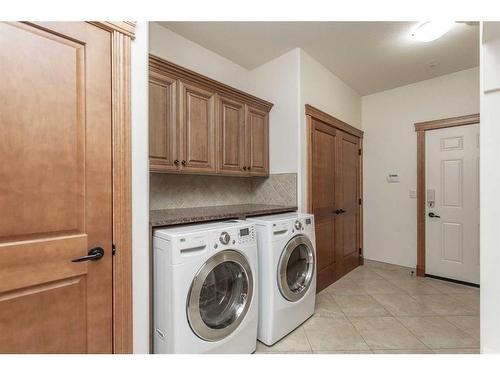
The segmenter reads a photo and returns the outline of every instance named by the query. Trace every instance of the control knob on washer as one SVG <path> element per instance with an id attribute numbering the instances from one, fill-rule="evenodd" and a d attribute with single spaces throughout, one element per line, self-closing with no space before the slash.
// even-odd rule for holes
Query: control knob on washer
<path id="1" fill-rule="evenodd" d="M 295 225 L 294 225 L 296 230 L 302 230 L 303 228 L 303 227 L 302 223 L 298 220 L 296 222 L 295 220 Z"/>
<path id="2" fill-rule="evenodd" d="M 222 232 L 219 238 L 220 242 L 225 245 L 227 245 L 228 244 L 230 240 L 230 236 L 228 232 Z"/>

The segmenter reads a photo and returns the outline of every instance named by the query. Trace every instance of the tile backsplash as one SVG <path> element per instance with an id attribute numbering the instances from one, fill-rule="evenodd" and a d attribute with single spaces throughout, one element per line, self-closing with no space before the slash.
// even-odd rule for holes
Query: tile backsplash
<path id="1" fill-rule="evenodd" d="M 255 177 L 251 178 L 224 176 L 209 176 L 150 173 L 150 209 L 182 208 L 254 203 L 263 204 L 290 205 L 297 206 L 297 173 L 273 174 L 266 178 Z"/>

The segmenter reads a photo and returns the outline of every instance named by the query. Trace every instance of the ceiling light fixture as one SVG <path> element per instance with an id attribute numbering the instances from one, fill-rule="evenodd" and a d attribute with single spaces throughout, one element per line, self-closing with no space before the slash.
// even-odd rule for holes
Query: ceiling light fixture
<path id="1" fill-rule="evenodd" d="M 412 34 L 412 39 L 423 42 L 429 42 L 437 39 L 441 37 L 445 34 L 450 30 L 454 23 L 453 21 L 428 21 L 419 24 Z"/>

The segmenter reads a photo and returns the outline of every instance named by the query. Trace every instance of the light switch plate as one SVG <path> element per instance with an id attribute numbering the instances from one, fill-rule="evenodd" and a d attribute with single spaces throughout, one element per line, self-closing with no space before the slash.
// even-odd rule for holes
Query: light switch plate
<path id="1" fill-rule="evenodd" d="M 395 173 L 391 173 L 393 174 L 388 174 L 387 178 L 386 179 L 388 183 L 396 183 L 400 181 L 399 175 Z"/>
<path id="2" fill-rule="evenodd" d="M 415 189 L 410 189 L 409 192 L 409 198 L 415 199 L 417 195 L 417 193 Z"/>

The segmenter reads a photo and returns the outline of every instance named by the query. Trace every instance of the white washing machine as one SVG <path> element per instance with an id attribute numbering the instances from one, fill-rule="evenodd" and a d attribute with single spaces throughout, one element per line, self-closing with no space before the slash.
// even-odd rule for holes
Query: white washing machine
<path id="1" fill-rule="evenodd" d="M 295 213 L 288 213 L 250 218 L 246 220 L 256 225 L 259 254 L 259 272 L 260 288 L 258 340 L 268 345 L 272 345 L 292 331 L 305 321 L 314 313 L 316 286 L 316 262 L 314 216 L 309 214 Z"/>
<path id="2" fill-rule="evenodd" d="M 253 224 L 242 221 L 210 223 L 175 227 L 155 230 L 153 234 L 154 262 L 154 353 L 250 353 L 255 352 L 257 337 L 259 289 L 258 284 L 258 258 L 255 228 Z"/>

